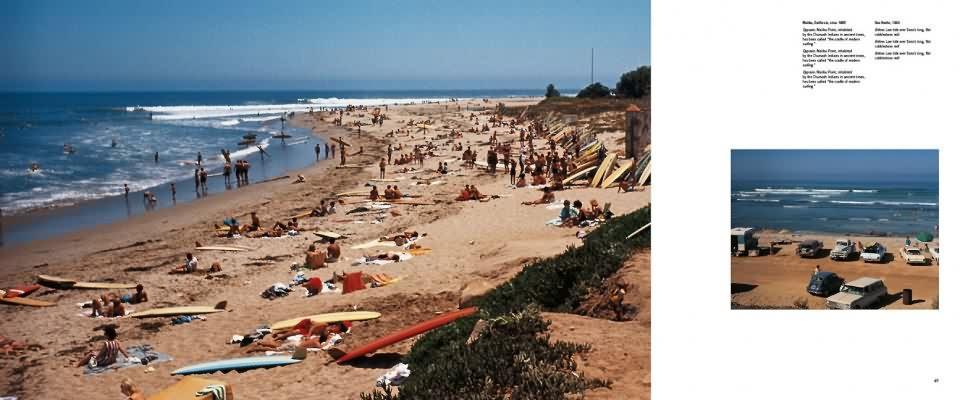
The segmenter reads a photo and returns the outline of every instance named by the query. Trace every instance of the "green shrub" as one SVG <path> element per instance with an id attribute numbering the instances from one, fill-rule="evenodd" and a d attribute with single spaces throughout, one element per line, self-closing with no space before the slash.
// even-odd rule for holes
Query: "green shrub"
<path id="1" fill-rule="evenodd" d="M 650 247 L 650 229 L 625 241 L 626 236 L 650 222 L 650 207 L 611 219 L 588 235 L 581 246 L 567 248 L 563 254 L 528 264 L 518 275 L 476 301 L 481 312 L 429 332 L 416 342 L 406 358 L 412 373 L 397 395 L 380 391 L 362 397 L 371 400 L 385 400 L 399 398 L 505 398 L 564 398 L 564 394 L 577 393 L 604 383 L 583 379 L 571 374 L 575 367 L 570 360 L 573 354 L 587 348 L 569 343 L 550 343 L 544 334 L 548 324 L 536 314 L 537 309 L 568 312 L 578 307 L 590 289 L 599 287 L 604 279 L 615 273 L 632 254 L 641 247 Z M 490 331 L 470 346 L 465 343 L 480 317 L 491 321 Z"/>
<path id="2" fill-rule="evenodd" d="M 583 88 L 577 95 L 578 98 L 602 98 L 611 96 L 611 90 L 607 87 L 598 82 L 589 85 Z"/>
<path id="3" fill-rule="evenodd" d="M 616 86 L 616 92 L 618 96 L 626 98 L 641 98 L 650 95 L 651 83 L 651 70 L 650 66 L 642 66 L 633 71 L 630 71 L 621 75 L 620 79 Z"/>
<path id="4" fill-rule="evenodd" d="M 561 94 L 555 87 L 552 83 L 547 86 L 546 90 L 545 97 L 549 98 L 553 97 L 557 97 L 561 96 Z"/>

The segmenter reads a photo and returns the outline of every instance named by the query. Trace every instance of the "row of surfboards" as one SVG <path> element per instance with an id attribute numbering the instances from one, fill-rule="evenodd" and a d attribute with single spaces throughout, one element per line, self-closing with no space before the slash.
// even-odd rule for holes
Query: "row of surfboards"
<path id="1" fill-rule="evenodd" d="M 476 307 L 449 312 L 423 322 L 402 329 L 360 346 L 336 358 L 337 364 L 342 364 L 374 352 L 385 347 L 471 315 L 476 312 Z M 299 351 L 291 355 L 283 355 L 248 357 L 219 360 L 190 365 L 173 371 L 171 375 L 185 375 L 235 371 L 243 371 L 251 369 L 276 367 L 294 364 L 302 362 L 305 357 L 305 352 Z M 379 318 L 380 314 L 375 312 L 360 311 L 352 312 L 322 314 L 283 321 L 271 325 L 272 330 L 290 329 L 302 320 L 309 318 L 314 324 L 347 321 L 359 321 Z"/>

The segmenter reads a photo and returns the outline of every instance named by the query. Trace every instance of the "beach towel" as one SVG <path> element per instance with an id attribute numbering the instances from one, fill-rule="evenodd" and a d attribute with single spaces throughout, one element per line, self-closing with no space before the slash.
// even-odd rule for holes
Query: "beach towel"
<path id="1" fill-rule="evenodd" d="M 352 265 L 386 265 L 398 262 L 393 260 L 375 259 L 369 259 L 362 257 L 356 260 Z M 407 253 L 398 253 L 399 257 L 399 262 L 403 262 L 413 258 L 412 254 Z"/>
<path id="2" fill-rule="evenodd" d="M 365 286 L 362 280 L 362 272 L 354 272 L 346 275 L 343 282 L 343 288 L 342 293 L 347 294 L 356 291 L 365 289 Z"/>
<path id="3" fill-rule="evenodd" d="M 557 217 L 550 220 L 546 221 L 546 225 L 561 226 L 562 224 L 562 219 L 559 217 Z"/>
<path id="4" fill-rule="evenodd" d="M 376 386 L 383 388 L 385 388 L 389 385 L 395 386 L 399 386 L 406 378 L 410 376 L 410 371 L 407 364 L 399 363 L 377 379 Z"/>
<path id="5" fill-rule="evenodd" d="M 122 318 L 134 312 L 135 310 L 129 307 L 124 308 L 125 315 L 117 317 L 107 317 L 100 315 L 96 317 L 92 317 L 92 308 L 90 312 L 82 311 L 76 315 L 81 317 L 88 318 L 102 319 L 113 320 Z M 76 303 L 83 308 L 82 305 L 84 303 Z"/>
<path id="6" fill-rule="evenodd" d="M 211 384 L 196 392 L 195 395 L 198 397 L 208 394 L 210 394 L 213 400 L 226 400 L 226 388 L 221 384 Z"/>
<path id="7" fill-rule="evenodd" d="M 164 362 L 173 360 L 172 356 L 154 351 L 151 345 L 146 344 L 128 347 L 126 350 L 130 357 L 125 359 L 122 355 L 118 355 L 117 362 L 106 366 L 91 367 L 88 365 L 84 367 L 84 375 L 94 375 L 109 372 L 114 370 L 137 366 L 141 366 L 146 365 L 140 360 L 149 360 L 150 363 Z"/>

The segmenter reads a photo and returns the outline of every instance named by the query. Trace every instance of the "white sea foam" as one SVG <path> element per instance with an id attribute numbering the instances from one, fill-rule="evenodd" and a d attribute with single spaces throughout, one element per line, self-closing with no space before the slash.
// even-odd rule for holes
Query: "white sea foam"
<path id="1" fill-rule="evenodd" d="M 745 198 L 740 198 L 735 200 L 739 201 L 743 201 L 760 202 L 775 202 L 777 203 L 781 201 L 777 199 L 752 199 L 748 198 L 744 199 Z"/>
<path id="2" fill-rule="evenodd" d="M 240 119 L 241 121 L 246 122 L 262 122 L 279 119 L 281 117 L 279 116 L 269 116 L 267 117 L 247 117 Z"/>
<path id="3" fill-rule="evenodd" d="M 251 146 L 235 151 L 229 153 L 232 160 L 237 159 L 241 159 L 251 154 L 259 152 L 259 149 L 255 146 Z M 265 138 L 258 143 L 262 148 L 266 149 L 269 145 L 270 138 Z M 225 161 L 222 155 L 218 156 L 221 161 Z"/>
<path id="4" fill-rule="evenodd" d="M 230 119 L 232 120 L 221 121 L 220 124 L 224 126 L 232 126 L 237 125 L 241 122 L 240 121 L 239 119 Z"/>
<path id="5" fill-rule="evenodd" d="M 432 102 L 449 100 L 445 98 L 393 98 L 357 99 L 322 98 L 314 99 L 299 99 L 300 103 L 287 104 L 227 105 L 195 105 L 173 106 L 152 106 L 139 108 L 144 112 L 153 113 L 152 118 L 156 120 L 174 120 L 253 116 L 242 120 L 256 121 L 258 117 L 264 120 L 279 118 L 280 114 L 291 112 L 306 112 L 320 107 L 335 108 L 341 108 L 350 105 L 375 106 L 382 105 Z M 127 112 L 140 111 L 135 107 L 125 107 Z"/>

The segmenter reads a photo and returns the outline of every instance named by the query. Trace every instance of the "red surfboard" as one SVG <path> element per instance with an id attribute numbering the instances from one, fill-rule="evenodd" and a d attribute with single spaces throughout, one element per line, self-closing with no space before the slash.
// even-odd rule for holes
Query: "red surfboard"
<path id="1" fill-rule="evenodd" d="M 19 286 L 8 289 L 4 297 L 5 298 L 25 297 L 39 289 L 42 286 L 35 284 L 25 284 L 20 286 Z"/>
<path id="2" fill-rule="evenodd" d="M 465 309 L 451 312 L 438 316 L 434 318 L 406 328 L 383 337 L 359 347 L 340 357 L 336 362 L 340 364 L 376 351 L 377 350 L 403 340 L 431 330 L 459 319 L 473 314 L 477 311 L 477 307 L 470 307 Z"/>

